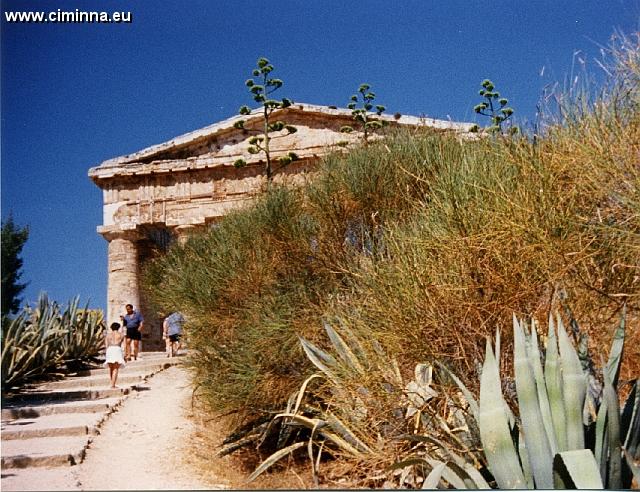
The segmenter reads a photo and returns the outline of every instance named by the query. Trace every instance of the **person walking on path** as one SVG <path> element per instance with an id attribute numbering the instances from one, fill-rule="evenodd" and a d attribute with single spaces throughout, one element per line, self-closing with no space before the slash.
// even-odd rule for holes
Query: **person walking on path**
<path id="1" fill-rule="evenodd" d="M 137 311 L 134 311 L 132 303 L 125 306 L 126 310 L 126 314 L 121 317 L 122 323 L 126 328 L 125 351 L 124 355 L 125 361 L 129 361 L 131 358 L 131 342 L 133 342 L 133 359 L 137 361 L 144 323 L 144 319 L 141 313 Z"/>
<path id="2" fill-rule="evenodd" d="M 111 388 L 116 388 L 116 384 L 120 367 L 125 365 L 122 347 L 123 337 L 120 331 L 120 323 L 115 322 L 110 325 L 111 331 L 105 334 L 105 344 L 106 352 L 104 365 L 108 365 L 109 369 Z"/>
<path id="3" fill-rule="evenodd" d="M 174 312 L 166 318 L 163 323 L 163 337 L 165 340 L 166 345 L 167 357 L 174 357 L 178 352 L 181 346 L 182 328 L 185 320 L 183 316 L 180 312 Z"/>

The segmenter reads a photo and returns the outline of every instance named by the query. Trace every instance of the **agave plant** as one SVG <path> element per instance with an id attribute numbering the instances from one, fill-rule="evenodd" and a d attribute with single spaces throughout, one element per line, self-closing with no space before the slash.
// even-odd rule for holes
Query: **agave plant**
<path id="1" fill-rule="evenodd" d="M 61 341 L 61 349 L 63 353 L 63 358 L 68 361 L 79 361 L 97 355 L 104 345 L 104 333 L 105 327 L 102 310 L 88 310 L 88 302 L 83 309 L 79 309 L 79 298 L 77 296 L 68 303 L 66 310 L 61 314 L 61 323 L 67 331 Z"/>
<path id="2" fill-rule="evenodd" d="M 445 435 L 473 455 L 472 450 L 456 435 L 460 426 L 466 427 L 466 421 L 457 412 L 458 406 L 452 404 L 448 420 L 429 407 L 434 398 L 447 400 L 446 395 L 439 394 L 432 385 L 433 368 L 428 364 L 419 364 L 415 367 L 414 378 L 405 384 L 397 364 L 374 340 L 366 351 L 356 336 L 342 323 L 339 331 L 325 322 L 324 327 L 332 346 L 331 354 L 301 337 L 300 342 L 307 356 L 317 369 L 290 398 L 286 409 L 268 421 L 260 421 L 259 425 L 250 425 L 226 441 L 227 446 L 219 454 L 226 454 L 244 445 L 255 443 L 260 444 L 271 439 L 277 442 L 277 451 L 264 460 L 249 477 L 248 481 L 253 480 L 284 457 L 306 447 L 314 480 L 318 483 L 317 474 L 323 452 L 358 459 L 372 458 L 378 462 L 386 459 L 388 444 L 408 431 L 430 432 L 434 435 Z M 377 479 L 387 478 L 402 483 L 410 483 L 414 478 L 409 471 L 403 471 L 397 478 L 380 468 Z M 370 412 L 381 409 L 390 412 L 380 421 Z M 309 391 L 310 386 L 323 381 L 325 385 L 314 392 Z"/>
<path id="3" fill-rule="evenodd" d="M 258 420 L 256 425 L 249 424 L 225 440 L 226 447 L 222 449 L 219 455 L 225 455 L 243 446 L 254 444 L 258 447 L 268 441 L 276 441 L 277 451 L 264 460 L 248 478 L 249 483 L 284 457 L 306 445 L 314 478 L 317 482 L 317 471 L 323 451 L 331 449 L 333 453 L 340 453 L 359 458 L 371 454 L 372 450 L 359 433 L 359 424 L 366 415 L 366 409 L 361 396 L 351 394 L 347 389 L 343 379 L 346 375 L 363 376 L 368 365 L 360 346 L 350 347 L 338 333 L 327 323 L 323 323 L 337 355 L 337 358 L 304 339 L 299 338 L 306 354 L 319 371 L 305 380 L 298 391 L 291 395 L 285 409 L 267 421 L 263 419 Z M 322 405 L 320 401 L 305 401 L 310 385 L 324 379 L 328 382 L 338 403 L 332 410 Z M 387 375 L 396 382 L 400 374 L 393 370 Z"/>
<path id="4" fill-rule="evenodd" d="M 21 385 L 31 379 L 52 372 L 63 363 L 78 360 L 96 355 L 102 347 L 102 334 L 104 326 L 100 315 L 96 312 L 78 309 L 78 298 L 72 299 L 64 311 L 56 301 L 50 301 L 46 294 L 42 292 L 35 307 L 25 307 L 15 319 L 2 319 L 2 352 L 1 356 L 2 376 L 2 389 Z"/>
<path id="5" fill-rule="evenodd" d="M 640 456 L 640 399 L 637 379 L 621 414 L 617 390 L 618 377 L 624 342 L 625 316 L 623 311 L 621 322 L 615 333 L 608 362 L 603 371 L 604 386 L 602 394 L 590 399 L 586 398 L 588 376 L 558 315 L 556 325 L 550 316 L 544 364 L 537 336 L 536 323 L 532 320 L 530 332 L 526 323 L 513 316 L 515 381 L 518 399 L 519 419 L 514 416 L 503 397 L 499 371 L 500 349 L 500 333 L 496 334 L 495 351 L 488 339 L 480 384 L 479 404 L 461 382 L 457 381 L 467 400 L 478 425 L 488 467 L 499 488 L 629 488 L 633 476 L 639 477 L 638 467 L 634 463 Z M 449 460 L 427 460 L 431 471 L 424 484 L 437 485 L 442 479 L 457 488 L 486 488 L 490 485 L 484 477 L 474 477 L 460 460 L 448 453 Z M 583 420 L 586 413 L 595 414 L 595 428 Z M 585 434 L 595 443 L 593 449 L 585 447 Z M 595 402 L 598 407 L 585 410 L 585 405 L 593 407 Z"/>
<path id="6" fill-rule="evenodd" d="M 50 311 L 46 311 L 34 321 L 32 314 L 25 310 L 12 320 L 4 319 L 2 329 L 2 385 L 3 389 L 23 382 L 32 377 L 43 374 L 62 362 L 62 357 L 56 347 L 64 333 L 60 328 L 56 320 L 50 316 Z"/>

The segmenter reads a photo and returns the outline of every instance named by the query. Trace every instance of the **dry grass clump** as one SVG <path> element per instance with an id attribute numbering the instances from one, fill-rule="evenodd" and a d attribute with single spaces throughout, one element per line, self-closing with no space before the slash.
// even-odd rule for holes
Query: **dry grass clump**
<path id="1" fill-rule="evenodd" d="M 349 265 L 354 285 L 349 295 L 333 303 L 333 312 L 371 331 L 390 351 L 411 366 L 412 361 L 442 359 L 473 376 L 484 338 L 496 328 L 510 326 L 512 313 L 545 319 L 563 297 L 590 336 L 594 349 L 607 347 L 615 320 L 623 303 L 628 303 L 630 326 L 637 326 L 640 289 L 640 99 L 637 44 L 625 38 L 612 50 L 617 64 L 609 82 L 591 103 L 585 92 L 557 101 L 562 120 L 548 127 L 543 137 L 464 142 L 451 137 L 399 135 L 374 151 L 388 158 L 403 188 L 394 188 L 396 201 L 405 200 L 400 213 L 390 221 L 378 213 L 374 230 L 384 231 L 383 247 Z M 622 370 L 626 378 L 640 371 L 639 330 L 630 330 L 632 352 Z M 413 158 L 406 159 L 406 149 L 413 149 Z"/>
<path id="2" fill-rule="evenodd" d="M 424 198 L 416 201 L 413 215 L 407 220 L 385 224 L 383 259 L 359 262 L 351 266 L 355 293 L 333 305 L 339 315 L 369 329 L 406 361 L 446 359 L 468 372 L 481 357 L 478 351 L 485 337 L 498 326 L 509 327 L 512 312 L 545 318 L 554 305 L 554 293 L 563 292 L 577 319 L 583 320 L 583 327 L 600 326 L 616 313 L 624 301 L 637 307 L 640 230 L 637 189 L 640 183 L 637 157 L 629 147 L 629 134 L 638 131 L 637 127 L 611 136 L 608 149 L 621 147 L 615 168 L 609 159 L 570 154 L 565 147 L 558 158 L 551 142 L 542 142 L 535 146 L 526 141 L 466 143 L 442 138 L 440 146 L 424 156 L 425 162 L 448 163 L 451 168 L 442 170 L 430 180 Z M 602 333 L 594 332 L 592 336 L 599 346 L 607 346 Z"/>
<path id="3" fill-rule="evenodd" d="M 212 409 L 249 417 L 280 410 L 313 369 L 300 345 L 299 336 L 323 348 L 331 347 L 322 329 L 321 319 L 340 319 L 359 345 L 363 360 L 372 361 L 363 374 L 342 377 L 339 384 L 310 386 L 310 404 L 340 413 L 372 452 L 356 460 L 369 478 L 384 469 L 403 448 L 393 439 L 411 430 L 411 422 L 396 413 L 404 385 L 417 363 L 441 361 L 475 388 L 476 369 L 483 356 L 484 338 L 511 325 L 512 313 L 544 319 L 562 305 L 569 307 L 589 338 L 593 354 L 605 354 L 622 305 L 627 303 L 628 348 L 621 374 L 622 381 L 640 373 L 640 332 L 638 328 L 640 289 L 640 53 L 637 45 L 624 38 L 614 50 L 617 65 L 602 93 L 591 101 L 584 95 L 558 101 L 559 121 L 549 123 L 542 136 L 467 140 L 426 131 L 400 132 L 343 156 L 328 156 L 313 183 L 296 189 L 272 186 L 249 208 L 229 215 L 219 226 L 174 248 L 147 268 L 146 283 L 155 302 L 165 310 L 178 308 L 189 317 L 188 334 L 193 353 L 192 366 L 198 390 Z M 395 358 L 402 381 L 390 392 L 387 371 Z M 446 417 L 446 397 L 431 405 Z M 366 410 L 366 418 L 354 421 L 357 409 Z M 512 353 L 508 338 L 502 353 Z M 512 363 L 505 356 L 503 370 Z"/>

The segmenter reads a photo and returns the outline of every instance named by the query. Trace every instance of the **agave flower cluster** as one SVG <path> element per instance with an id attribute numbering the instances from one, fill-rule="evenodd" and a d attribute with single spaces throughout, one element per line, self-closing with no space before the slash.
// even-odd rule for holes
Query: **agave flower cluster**
<path id="1" fill-rule="evenodd" d="M 283 81 L 270 75 L 274 68 L 267 58 L 262 57 L 257 60 L 257 68 L 252 71 L 253 78 L 246 79 L 245 84 L 248 88 L 255 102 L 261 105 L 260 111 L 263 119 L 263 127 L 259 129 L 250 128 L 245 126 L 246 120 L 239 120 L 233 126 L 244 131 L 256 133 L 249 140 L 248 152 L 253 155 L 263 153 L 266 158 L 265 170 L 268 179 L 270 180 L 274 171 L 272 167 L 272 152 L 270 146 L 270 141 L 275 138 L 285 137 L 296 132 L 296 127 L 280 120 L 272 121 L 272 113 L 277 110 L 285 109 L 291 106 L 293 102 L 288 97 L 280 100 L 272 99 L 271 94 L 283 86 Z M 279 158 L 279 166 L 283 167 L 298 159 L 298 156 L 292 151 Z M 244 104 L 239 110 L 240 115 L 251 115 L 251 109 Z M 234 161 L 234 166 L 239 168 L 247 165 L 246 161 L 241 158 Z"/>
<path id="2" fill-rule="evenodd" d="M 351 99 L 347 106 L 352 112 L 352 117 L 354 121 L 362 127 L 364 144 L 366 144 L 371 133 L 383 127 L 384 122 L 374 119 L 370 113 L 374 107 L 373 102 L 376 96 L 370 89 L 370 84 L 362 83 L 358 89 L 358 93 L 351 96 Z M 379 105 L 375 105 L 375 113 L 378 117 L 386 110 L 385 106 Z M 346 133 L 350 133 L 354 131 L 354 127 L 346 125 L 341 128 L 341 132 Z"/>

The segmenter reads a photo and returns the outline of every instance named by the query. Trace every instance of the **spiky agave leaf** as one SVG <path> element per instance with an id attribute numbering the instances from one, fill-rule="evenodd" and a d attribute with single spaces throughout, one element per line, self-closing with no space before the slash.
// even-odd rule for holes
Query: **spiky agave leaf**
<path id="1" fill-rule="evenodd" d="M 442 471 L 442 477 L 452 486 L 456 489 L 461 489 L 476 488 L 474 483 L 472 481 L 471 483 L 467 482 L 460 476 L 450 467 L 450 463 L 446 463 Z M 437 460 L 426 458 L 427 463 L 433 468 L 439 465 L 441 462 Z"/>
<path id="2" fill-rule="evenodd" d="M 330 324 L 323 320 L 324 327 L 333 345 L 336 352 L 341 360 L 349 367 L 360 375 L 364 375 L 364 369 L 360 362 L 339 334 L 332 328 Z"/>
<path id="3" fill-rule="evenodd" d="M 554 432 L 556 439 L 557 451 L 562 451 L 567 450 L 566 435 L 566 419 L 564 405 L 564 400 L 562 390 L 562 380 L 559 361 L 558 347 L 554 323 L 552 315 L 549 315 L 549 324 L 545 363 L 545 379 L 549 404 Z"/>
<path id="4" fill-rule="evenodd" d="M 463 479 L 456 474 L 448 464 L 450 463 L 426 457 L 411 457 L 395 463 L 388 468 L 389 471 L 403 469 L 412 466 L 422 466 L 428 468 L 432 468 L 432 472 L 427 477 L 422 487 L 424 489 L 435 489 L 440 483 L 441 479 L 445 480 L 455 488 L 460 489 L 466 489 L 468 488 Z"/>
<path id="5" fill-rule="evenodd" d="M 605 482 L 608 473 L 607 468 L 609 461 L 608 455 L 610 451 L 607 439 L 609 427 L 607 424 L 610 420 L 607 416 L 609 399 L 606 392 L 599 409 L 596 421 L 596 432 L 595 455 L 597 461 L 600 465 L 601 476 Z M 607 380 L 612 382 L 614 394 L 616 391 L 617 381 L 619 373 L 619 368 L 622 357 L 624 346 L 625 331 L 626 305 L 624 305 L 620 323 L 614 333 L 612 344 L 609 357 L 607 364 L 603 370 L 603 374 L 605 381 L 605 385 Z M 613 415 L 613 420 L 617 417 Z"/>
<path id="6" fill-rule="evenodd" d="M 566 419 L 567 439 L 567 450 L 584 449 L 584 431 L 583 426 L 582 411 L 586 394 L 586 387 L 587 379 L 577 354 L 558 315 L 557 317 L 558 337 L 561 361 L 564 403 Z"/>
<path id="7" fill-rule="evenodd" d="M 249 483 L 256 479 L 260 475 L 276 463 L 285 456 L 306 445 L 306 442 L 298 442 L 277 451 L 271 455 L 261 463 L 247 479 L 246 482 Z"/>
<path id="8" fill-rule="evenodd" d="M 527 453 L 535 482 L 537 488 L 553 489 L 553 477 L 552 472 L 553 458 L 542 416 L 534 374 L 527 352 L 524 329 L 513 314 L 514 342 L 514 360 L 516 387 L 521 418 Z"/>
<path id="9" fill-rule="evenodd" d="M 372 450 L 346 425 L 333 413 L 330 411 L 326 411 L 324 416 L 332 429 L 337 433 L 341 435 L 344 440 L 360 452 L 372 453 Z"/>
<path id="10" fill-rule="evenodd" d="M 487 339 L 485 361 L 483 367 L 480 385 L 479 421 L 481 439 L 489 467 L 500 488 L 521 488 L 526 485 L 523 473 L 520 467 L 518 456 L 513 444 L 510 433 L 508 416 L 505 410 L 505 404 L 502 393 L 498 365 L 493 353 L 491 342 Z"/>
<path id="11" fill-rule="evenodd" d="M 539 405 L 552 456 L 556 454 L 558 449 L 551 413 L 548 397 L 547 388 L 541 362 L 541 356 L 539 348 L 536 323 L 532 319 L 532 324 L 529 348 L 529 360 L 532 368 L 536 386 Z"/>
<path id="12" fill-rule="evenodd" d="M 612 382 L 607 371 L 604 371 L 604 398 L 606 402 L 607 413 L 606 417 L 607 421 L 607 446 L 603 450 L 602 459 L 607 458 L 607 470 L 606 477 L 602 478 L 607 488 L 618 489 L 622 488 L 622 470 L 620 438 L 620 414 L 618 398 Z"/>
<path id="13" fill-rule="evenodd" d="M 524 477 L 528 488 L 532 489 L 535 488 L 534 479 L 533 475 L 532 470 L 528 456 L 527 449 L 524 437 L 521 429 L 518 429 L 518 451 L 520 459 Z"/>
<path id="14" fill-rule="evenodd" d="M 589 450 L 585 449 L 560 452 L 556 455 L 554 461 L 554 476 L 555 488 L 562 488 L 567 489 L 571 488 L 584 489 L 604 489 L 603 485 L 594 456 Z"/>
<path id="15" fill-rule="evenodd" d="M 429 474 L 424 480 L 422 485 L 422 489 L 437 489 L 442 477 L 446 465 L 444 462 L 436 461 L 434 460 L 434 466 Z"/>
<path id="16" fill-rule="evenodd" d="M 626 303 L 623 308 L 619 325 L 614 333 L 612 344 L 608 361 L 604 370 L 606 371 L 614 389 L 617 387 L 621 359 L 622 359 L 624 349 L 625 329 L 626 307 Z"/>
<path id="17" fill-rule="evenodd" d="M 337 364 L 335 358 L 302 337 L 299 337 L 302 346 L 307 356 L 314 365 L 323 372 L 333 378 L 335 377 L 333 373 L 329 368 L 329 366 L 333 367 Z"/>
<path id="18" fill-rule="evenodd" d="M 301 386 L 297 393 L 295 393 L 296 398 L 295 401 L 295 406 L 291 410 L 287 409 L 287 413 L 297 413 L 299 409 L 307 387 L 310 382 L 314 379 L 322 377 L 318 374 L 314 374 L 306 379 Z"/>

